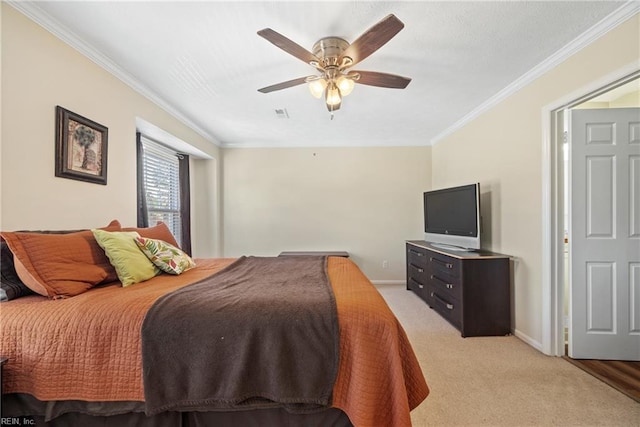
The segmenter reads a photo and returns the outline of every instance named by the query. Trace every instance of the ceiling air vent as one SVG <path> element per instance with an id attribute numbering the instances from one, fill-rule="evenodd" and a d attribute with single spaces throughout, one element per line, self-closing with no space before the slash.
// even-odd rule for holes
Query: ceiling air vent
<path id="1" fill-rule="evenodd" d="M 290 118 L 289 117 L 287 110 L 284 108 L 282 109 L 275 109 L 276 116 L 279 118 L 286 119 Z"/>

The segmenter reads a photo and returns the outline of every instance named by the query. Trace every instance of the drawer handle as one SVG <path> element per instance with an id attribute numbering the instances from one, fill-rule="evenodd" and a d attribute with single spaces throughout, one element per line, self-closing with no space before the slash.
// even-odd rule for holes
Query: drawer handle
<path id="1" fill-rule="evenodd" d="M 423 273 L 424 271 L 423 269 L 413 264 L 410 264 L 410 266 L 417 270 L 419 273 Z"/>
<path id="2" fill-rule="evenodd" d="M 409 249 L 408 252 L 412 254 L 416 255 L 420 257 L 424 256 L 425 254 L 421 252 L 411 249 Z"/>
<path id="3" fill-rule="evenodd" d="M 449 310 L 453 310 L 454 308 L 453 304 L 448 303 L 433 292 L 431 292 L 431 297 L 435 298 L 437 300 L 442 304 Z"/>
<path id="4" fill-rule="evenodd" d="M 419 282 L 412 278 L 410 278 L 411 281 L 418 285 L 419 288 L 422 289 L 424 288 L 424 285 L 423 285 Z"/>
<path id="5" fill-rule="evenodd" d="M 453 289 L 454 287 L 454 285 L 450 283 L 448 283 L 440 278 L 434 275 L 432 275 L 430 276 L 432 280 L 436 280 L 444 284 L 444 286 L 448 289 Z"/>
<path id="6" fill-rule="evenodd" d="M 429 259 L 431 262 L 435 262 L 445 266 L 445 267 L 449 269 L 453 269 L 453 264 L 441 260 L 433 257 L 429 257 L 431 258 Z"/>

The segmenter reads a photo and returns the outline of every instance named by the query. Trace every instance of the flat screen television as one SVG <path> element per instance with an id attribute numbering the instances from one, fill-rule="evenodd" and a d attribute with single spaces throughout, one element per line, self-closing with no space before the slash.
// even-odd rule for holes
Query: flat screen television
<path id="1" fill-rule="evenodd" d="M 481 248 L 480 192 L 479 183 L 447 188 L 424 192 L 424 214 L 425 240 L 437 247 L 453 250 L 472 250 Z"/>

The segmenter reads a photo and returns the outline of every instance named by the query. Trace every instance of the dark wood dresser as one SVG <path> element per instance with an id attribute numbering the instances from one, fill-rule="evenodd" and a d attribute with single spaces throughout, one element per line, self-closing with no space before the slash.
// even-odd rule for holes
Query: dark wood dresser
<path id="1" fill-rule="evenodd" d="M 441 249 L 425 241 L 406 241 L 407 279 L 407 288 L 415 293 L 461 332 L 462 337 L 509 335 L 511 331 L 510 287 L 510 256 L 482 250 L 471 252 Z"/>

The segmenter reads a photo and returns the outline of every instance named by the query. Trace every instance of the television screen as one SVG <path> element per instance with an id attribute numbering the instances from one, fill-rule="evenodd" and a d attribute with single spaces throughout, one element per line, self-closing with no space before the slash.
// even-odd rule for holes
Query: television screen
<path id="1" fill-rule="evenodd" d="M 480 221 L 479 198 L 479 184 L 472 184 L 424 192 L 424 213 L 425 239 L 432 242 L 477 249 L 480 249 Z"/>
<path id="2" fill-rule="evenodd" d="M 475 190 L 474 185 L 425 193 L 425 231 L 427 232 L 458 235 L 463 236 L 476 236 L 478 232 L 476 218 L 476 203 Z"/>

